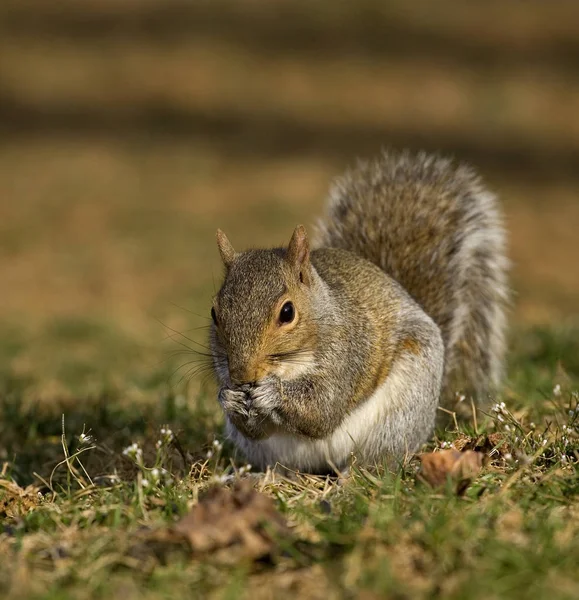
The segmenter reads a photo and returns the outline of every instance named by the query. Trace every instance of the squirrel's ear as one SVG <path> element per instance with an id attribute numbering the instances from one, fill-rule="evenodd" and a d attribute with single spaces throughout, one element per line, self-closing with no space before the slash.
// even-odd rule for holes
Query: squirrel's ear
<path id="1" fill-rule="evenodd" d="M 287 254 L 287 261 L 299 271 L 301 282 L 309 284 L 310 278 L 309 249 L 309 243 L 305 227 L 302 225 L 298 225 L 295 229 L 289 244 Z"/>
<path id="2" fill-rule="evenodd" d="M 218 248 L 225 267 L 228 268 L 230 267 L 236 256 L 236 252 L 226 236 L 224 232 L 218 229 L 216 235 Z"/>

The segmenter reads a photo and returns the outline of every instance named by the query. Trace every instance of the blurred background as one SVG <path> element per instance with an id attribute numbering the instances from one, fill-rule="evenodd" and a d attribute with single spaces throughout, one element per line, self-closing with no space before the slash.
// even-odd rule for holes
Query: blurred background
<path id="1" fill-rule="evenodd" d="M 538 323 L 564 327 L 577 321 L 579 294 L 579 6 L 575 1 L 507 3 L 491 0 L 483 3 L 378 1 L 234 0 L 2 0 L 0 7 L 0 368 L 5 377 L 24 382 L 35 397 L 60 398 L 116 386 L 136 395 L 157 377 L 184 377 L 188 369 L 173 372 L 174 352 L 185 339 L 165 340 L 175 330 L 202 340 L 210 299 L 222 273 L 213 237 L 217 226 L 225 230 L 236 247 L 287 242 L 296 223 L 311 224 L 322 208 L 329 182 L 358 157 L 371 157 L 384 147 L 436 150 L 473 164 L 500 198 L 507 217 L 515 292 L 512 320 L 516 328 Z"/>

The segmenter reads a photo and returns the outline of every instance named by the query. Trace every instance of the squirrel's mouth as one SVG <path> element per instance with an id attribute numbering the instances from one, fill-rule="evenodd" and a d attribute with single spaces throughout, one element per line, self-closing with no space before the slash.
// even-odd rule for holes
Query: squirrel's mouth
<path id="1" fill-rule="evenodd" d="M 247 364 L 228 364 L 228 379 L 233 386 L 238 387 L 247 385 L 256 386 L 267 377 L 272 375 L 284 380 L 291 380 L 312 372 L 316 366 L 315 353 L 311 350 L 297 350 L 269 355 L 265 358 Z"/>
<path id="2" fill-rule="evenodd" d="M 302 350 L 285 354 L 273 355 L 270 370 L 271 374 L 275 375 L 283 380 L 291 380 L 310 373 L 315 369 L 316 365 L 315 355 L 313 351 L 309 350 Z"/>

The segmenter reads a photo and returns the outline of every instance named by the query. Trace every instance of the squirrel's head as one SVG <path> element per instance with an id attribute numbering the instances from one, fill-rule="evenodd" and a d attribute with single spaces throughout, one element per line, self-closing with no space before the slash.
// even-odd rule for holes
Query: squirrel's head
<path id="1" fill-rule="evenodd" d="M 314 270 L 310 262 L 309 245 L 305 228 L 297 226 L 287 247 L 268 250 L 253 250 L 237 253 L 223 232 L 217 231 L 217 243 L 225 268 L 225 279 L 213 302 L 211 313 L 212 318 L 211 341 L 215 365 L 219 376 L 227 373 L 232 384 L 237 385 L 257 382 L 270 374 L 291 378 L 308 367 L 313 359 L 317 329 L 311 302 L 315 280 Z"/>

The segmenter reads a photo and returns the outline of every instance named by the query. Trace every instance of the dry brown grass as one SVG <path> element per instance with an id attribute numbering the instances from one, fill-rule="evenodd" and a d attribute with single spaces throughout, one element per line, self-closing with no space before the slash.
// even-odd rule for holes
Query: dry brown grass
<path id="1" fill-rule="evenodd" d="M 80 14 L 72 3 L 58 9 L 29 2 L 5 4 L 3 12 L 7 24 L 0 41 L 1 93 L 6 110 L 0 124 L 7 132 L 0 145 L 0 275 L 5 291 L 0 297 L 0 319 L 36 331 L 56 316 L 91 314 L 108 319 L 123 330 L 151 337 L 157 316 L 179 326 L 188 320 L 171 302 L 203 314 L 219 271 L 212 240 L 216 226 L 225 227 L 238 245 L 282 243 L 296 222 L 310 223 L 322 206 L 329 180 L 359 155 L 368 156 L 385 144 L 438 148 L 474 162 L 503 201 L 511 234 L 516 320 L 546 321 L 576 315 L 579 283 L 575 262 L 579 183 L 573 164 L 579 144 L 576 110 L 579 99 L 579 80 L 571 75 L 561 49 L 575 44 L 576 25 L 570 4 L 545 11 L 540 2 L 522 13 L 495 3 L 475 11 L 456 2 L 435 15 L 423 4 L 413 16 L 394 3 L 388 10 L 366 1 L 357 11 L 335 12 L 321 4 L 318 12 L 285 2 L 272 6 L 253 1 L 245 13 L 226 1 L 212 7 L 149 2 L 138 9 L 131 3 L 88 3 Z M 376 22 L 382 20 L 385 39 L 406 30 L 413 32 L 404 53 L 379 49 Z M 338 42 L 359 40 L 358 52 L 347 53 Z M 311 40 L 289 16 L 299 14 Z M 255 36 L 242 29 L 252 21 Z M 289 45 L 292 31 L 298 41 Z"/>

